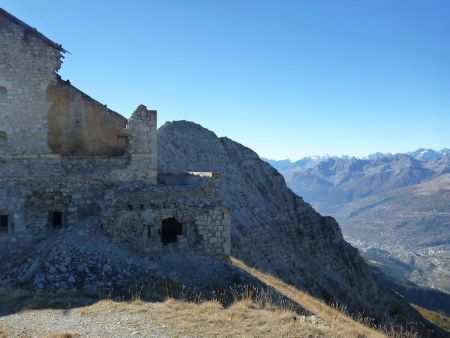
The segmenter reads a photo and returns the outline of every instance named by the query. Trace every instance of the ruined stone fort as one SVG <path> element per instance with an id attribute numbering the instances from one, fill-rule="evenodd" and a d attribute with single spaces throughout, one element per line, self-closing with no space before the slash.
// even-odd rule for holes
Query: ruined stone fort
<path id="1" fill-rule="evenodd" d="M 224 204 L 218 189 L 220 173 L 158 173 L 157 158 L 157 112 L 140 105 L 128 119 L 106 107 L 61 78 L 58 74 L 66 50 L 8 12 L 0 8 L 0 254 L 14 251 L 19 247 L 31 246 L 34 242 L 66 229 L 82 229 L 88 225 L 100 230 L 114 241 L 142 250 L 168 250 L 174 248 L 193 251 L 226 259 L 230 251 L 230 211 Z"/>

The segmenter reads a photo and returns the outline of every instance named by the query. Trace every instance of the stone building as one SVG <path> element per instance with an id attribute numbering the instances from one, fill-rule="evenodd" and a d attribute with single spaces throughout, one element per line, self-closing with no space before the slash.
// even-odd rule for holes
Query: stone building
<path id="1" fill-rule="evenodd" d="M 225 258 L 230 254 L 230 214 L 216 187 L 221 176 L 216 173 L 194 173 L 174 174 L 157 172 L 157 112 L 140 105 L 128 119 L 109 109 L 62 79 L 57 74 L 66 50 L 8 12 L 0 8 L 0 253 L 10 252 L 44 238 L 61 229 L 80 229 L 89 226 L 97 227 L 114 240 L 147 250 L 175 247 Z"/>

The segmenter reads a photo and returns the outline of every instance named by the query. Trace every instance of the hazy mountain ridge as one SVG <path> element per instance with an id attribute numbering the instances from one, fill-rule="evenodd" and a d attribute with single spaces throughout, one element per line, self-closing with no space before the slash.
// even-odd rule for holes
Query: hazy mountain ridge
<path id="1" fill-rule="evenodd" d="M 441 159 L 443 157 L 450 154 L 450 148 L 444 148 L 439 151 L 428 148 L 417 148 L 419 149 L 404 153 L 397 153 L 395 154 L 378 152 L 361 157 L 351 156 L 346 155 L 340 156 L 325 155 L 321 156 L 307 156 L 295 161 L 288 159 L 280 160 L 276 160 L 265 158 L 262 159 L 272 165 L 276 170 L 291 170 L 295 168 L 300 168 L 311 167 L 320 162 L 330 159 L 339 159 L 374 160 L 386 157 L 391 157 L 400 154 L 405 154 L 417 160 L 425 161 Z"/>
<path id="2" fill-rule="evenodd" d="M 437 151 L 430 149 L 418 149 L 404 154 L 374 154 L 365 158 L 341 157 L 304 158 L 278 170 L 285 176 L 288 186 L 301 196 L 321 213 L 336 217 L 342 228 L 345 238 L 360 249 L 365 257 L 380 265 L 390 271 L 395 271 L 396 267 L 406 275 L 409 280 L 423 286 L 430 286 L 450 293 L 450 149 Z M 403 263 L 408 268 L 404 271 L 399 262 Z"/>

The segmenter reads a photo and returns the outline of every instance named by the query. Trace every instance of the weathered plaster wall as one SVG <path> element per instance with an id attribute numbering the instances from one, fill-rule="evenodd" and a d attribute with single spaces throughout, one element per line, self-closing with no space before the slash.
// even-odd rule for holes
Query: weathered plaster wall
<path id="1" fill-rule="evenodd" d="M 126 127 L 127 119 L 104 106 L 80 91 L 65 81 L 58 79 L 58 83 L 49 87 L 48 92 L 48 98 L 52 105 L 48 115 L 48 142 L 49 146 L 54 153 L 65 155 L 110 156 L 120 156 L 125 154 L 125 148 L 118 138 L 122 129 Z"/>
<path id="2" fill-rule="evenodd" d="M 51 152 L 47 144 L 48 127 L 47 120 L 47 114 L 52 104 L 47 100 L 47 89 L 49 85 L 56 83 L 56 71 L 61 67 L 60 51 L 50 46 L 30 32 L 10 21 L 0 14 L 0 86 L 6 90 L 6 95 L 2 95 L 0 102 L 0 131 L 6 132 L 8 142 L 7 147 L 3 146 L 2 152 L 13 154 L 47 153 Z"/>
<path id="3" fill-rule="evenodd" d="M 68 82 L 62 81 L 56 73 L 61 65 L 61 52 L 36 36 L 33 32 L 18 25 L 0 13 L 0 144 L 0 154 L 50 154 L 93 156 L 117 156 L 124 155 L 127 144 L 126 138 L 117 138 L 127 126 L 127 119 L 107 108 L 72 86 Z"/>

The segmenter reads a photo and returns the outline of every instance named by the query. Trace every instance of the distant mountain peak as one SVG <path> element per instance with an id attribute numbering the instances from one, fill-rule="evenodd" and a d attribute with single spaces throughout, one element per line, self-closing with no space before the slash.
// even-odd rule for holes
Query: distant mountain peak
<path id="1" fill-rule="evenodd" d="M 391 157 L 405 155 L 420 161 L 431 161 L 440 159 L 450 154 L 450 148 L 444 148 L 440 150 L 436 150 L 429 148 L 417 148 L 419 149 L 403 153 L 377 152 L 364 156 L 355 156 L 345 155 L 339 156 L 327 154 L 323 155 L 306 156 L 297 160 L 293 161 L 289 159 L 281 160 L 274 160 L 266 158 L 261 158 L 265 161 L 270 164 L 275 168 L 279 170 L 283 170 L 293 166 L 302 168 L 324 161 L 331 159 L 337 160 L 341 159 L 346 160 L 367 160 L 371 161 L 387 157 Z"/>
<path id="2" fill-rule="evenodd" d="M 407 152 L 406 154 L 418 160 L 426 161 L 435 160 L 445 156 L 445 154 L 444 153 L 440 151 L 436 151 L 432 149 L 418 148 L 420 149 L 413 150 L 415 151 Z"/>

